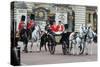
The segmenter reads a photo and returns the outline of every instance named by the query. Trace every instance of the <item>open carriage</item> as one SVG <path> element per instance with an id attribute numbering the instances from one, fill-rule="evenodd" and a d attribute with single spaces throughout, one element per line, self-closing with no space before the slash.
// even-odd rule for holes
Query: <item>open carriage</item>
<path id="1" fill-rule="evenodd" d="M 50 33 L 48 36 L 50 37 L 47 37 L 51 39 L 48 40 L 48 44 L 49 52 L 52 54 L 56 53 L 55 52 L 55 47 L 58 45 L 62 45 L 62 51 L 64 55 L 67 53 L 68 53 L 68 44 L 65 42 L 66 41 L 61 39 L 63 38 L 62 35 L 64 33 L 60 32 L 55 32 L 55 35 L 53 37 Z"/>

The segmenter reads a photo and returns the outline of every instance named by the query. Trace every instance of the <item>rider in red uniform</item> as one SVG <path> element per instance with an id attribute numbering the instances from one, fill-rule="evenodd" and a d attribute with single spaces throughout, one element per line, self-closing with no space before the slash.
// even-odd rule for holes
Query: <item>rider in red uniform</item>
<path id="1" fill-rule="evenodd" d="M 23 27 L 24 23 L 23 21 L 22 21 L 21 20 L 18 26 L 19 32 L 24 26 Z"/>
<path id="2" fill-rule="evenodd" d="M 27 24 L 27 28 L 30 29 L 34 27 L 35 27 L 34 15 L 32 14 L 31 14 L 29 23 Z"/>
<path id="3" fill-rule="evenodd" d="M 62 25 L 61 21 L 59 21 L 59 25 L 57 27 L 59 32 L 64 32 L 65 29 L 63 23 Z"/>
<path id="4" fill-rule="evenodd" d="M 30 20 L 27 26 L 28 29 L 30 29 L 35 26 L 35 22 L 32 20 Z"/>
<path id="5" fill-rule="evenodd" d="M 25 46 L 24 47 L 24 51 L 27 52 L 27 46 L 28 42 L 27 35 L 27 31 L 26 26 L 24 22 L 25 21 L 25 17 L 26 16 L 22 15 L 21 20 L 18 26 L 20 36 L 20 40 L 23 41 L 23 42 Z"/>
<path id="6" fill-rule="evenodd" d="M 53 32 L 57 32 L 58 30 L 58 28 L 55 22 L 52 23 L 54 24 L 50 26 L 51 31 Z"/>
<path id="7" fill-rule="evenodd" d="M 24 21 L 25 16 L 22 16 L 21 20 L 18 26 L 18 30 L 21 31 L 24 27 L 25 24 Z"/>
<path id="8" fill-rule="evenodd" d="M 30 20 L 27 25 L 28 36 L 30 40 L 32 37 L 32 31 L 34 31 L 35 27 L 34 15 L 32 14 L 31 13 Z"/>

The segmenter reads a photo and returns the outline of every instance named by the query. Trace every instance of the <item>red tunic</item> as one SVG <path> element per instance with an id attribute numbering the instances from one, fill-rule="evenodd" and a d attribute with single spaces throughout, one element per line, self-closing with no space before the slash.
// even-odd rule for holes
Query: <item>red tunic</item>
<path id="1" fill-rule="evenodd" d="M 58 32 L 58 29 L 57 25 L 51 25 L 50 28 L 52 32 Z"/>
<path id="2" fill-rule="evenodd" d="M 22 21 L 21 20 L 18 26 L 18 30 L 21 30 L 24 26 L 24 22 Z"/>
<path id="3" fill-rule="evenodd" d="M 28 29 L 31 29 L 35 24 L 35 22 L 31 20 L 30 21 L 27 26 Z"/>

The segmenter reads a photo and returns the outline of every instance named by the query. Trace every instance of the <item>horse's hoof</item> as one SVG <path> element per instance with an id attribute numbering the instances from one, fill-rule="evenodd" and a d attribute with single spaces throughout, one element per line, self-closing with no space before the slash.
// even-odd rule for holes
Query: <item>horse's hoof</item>
<path id="1" fill-rule="evenodd" d="M 28 51 L 25 51 L 25 53 L 28 53 Z"/>
<path id="2" fill-rule="evenodd" d="M 80 56 L 80 54 L 76 54 L 79 56 Z"/>
<path id="3" fill-rule="evenodd" d="M 40 50 L 39 53 L 41 52 Z"/>
<path id="4" fill-rule="evenodd" d="M 68 53 L 68 55 L 73 55 L 70 53 Z"/>
<path id="5" fill-rule="evenodd" d="M 76 56 L 76 54 L 73 54 L 73 56 Z"/>
<path id="6" fill-rule="evenodd" d="M 81 54 L 78 53 L 75 55 L 79 56 Z"/>
<path id="7" fill-rule="evenodd" d="M 88 53 L 85 54 L 88 55 Z"/>
<path id="8" fill-rule="evenodd" d="M 32 53 L 32 51 L 29 52 Z"/>
<path id="9" fill-rule="evenodd" d="M 75 56 L 77 54 L 73 53 L 71 55 Z"/>
<path id="10" fill-rule="evenodd" d="M 79 53 L 79 55 L 82 55 L 84 53 Z"/>

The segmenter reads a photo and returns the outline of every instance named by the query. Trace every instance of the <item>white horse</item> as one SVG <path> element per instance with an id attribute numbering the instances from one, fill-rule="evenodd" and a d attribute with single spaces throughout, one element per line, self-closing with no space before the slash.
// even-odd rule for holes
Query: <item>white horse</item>
<path id="1" fill-rule="evenodd" d="M 80 48 L 78 47 L 80 47 L 82 43 L 82 39 L 80 38 L 79 33 L 73 32 L 72 32 L 69 37 L 69 53 L 75 55 L 75 54 L 79 55 L 80 51 Z"/>
<path id="2" fill-rule="evenodd" d="M 87 55 L 89 53 L 89 51 L 91 56 L 92 54 L 92 50 L 94 43 L 94 41 L 93 40 L 96 35 L 96 33 L 90 28 L 92 27 L 88 27 L 88 30 L 86 40 L 86 44 L 85 51 Z M 90 51 L 89 50 L 90 47 Z"/>
<path id="3" fill-rule="evenodd" d="M 39 51 L 40 43 L 41 34 L 41 30 L 39 25 L 37 25 L 36 24 L 35 29 L 32 33 L 32 39 L 30 43 L 28 45 L 28 51 L 32 52 L 34 48 L 35 49 L 37 50 L 35 51 Z"/>
<path id="4" fill-rule="evenodd" d="M 69 37 L 69 53 L 71 54 L 75 54 L 73 55 L 77 54 L 78 55 L 83 53 L 84 52 L 85 44 L 85 37 L 88 30 L 87 31 L 87 27 L 83 26 L 81 27 L 80 28 L 80 32 L 76 33 L 77 32 L 72 32 Z"/>

